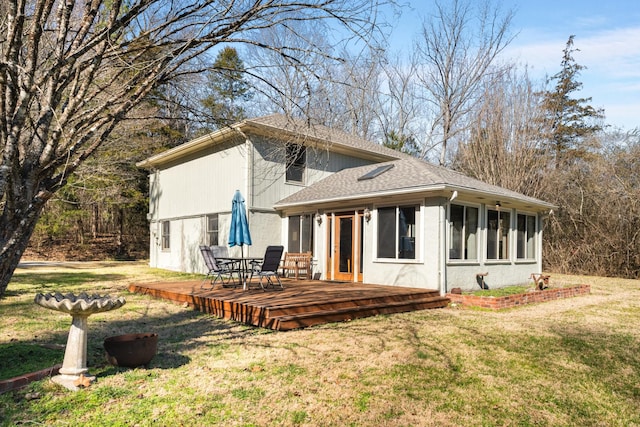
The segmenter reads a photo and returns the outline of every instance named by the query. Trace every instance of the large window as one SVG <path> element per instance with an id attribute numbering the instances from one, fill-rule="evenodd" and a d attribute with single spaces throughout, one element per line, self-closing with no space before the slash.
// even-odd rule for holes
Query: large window
<path id="1" fill-rule="evenodd" d="M 219 241 L 219 215 L 217 214 L 206 215 L 206 244 L 210 246 L 217 246 Z"/>
<path id="2" fill-rule="evenodd" d="M 164 250 L 169 250 L 170 248 L 170 221 L 162 221 L 161 224 L 161 249 Z"/>
<path id="3" fill-rule="evenodd" d="M 510 213 L 497 210 L 488 210 L 487 215 L 487 259 L 492 260 L 498 260 L 509 259 L 510 224 Z"/>
<path id="4" fill-rule="evenodd" d="M 478 228 L 478 208 L 453 204 L 450 206 L 449 253 L 449 259 L 454 260 L 477 260 L 477 250 L 478 242 L 477 238 Z"/>
<path id="5" fill-rule="evenodd" d="M 416 213 L 418 210 L 418 206 L 402 206 L 400 207 L 392 207 L 378 208 L 377 257 L 391 259 L 416 259 Z"/>
<path id="6" fill-rule="evenodd" d="M 313 215 L 297 215 L 295 216 L 290 216 L 288 220 L 289 221 L 288 228 L 288 252 L 313 252 Z"/>
<path id="7" fill-rule="evenodd" d="M 536 217 L 531 215 L 521 214 L 517 214 L 517 259 L 535 259 L 536 255 Z"/>
<path id="8" fill-rule="evenodd" d="M 304 174 L 306 163 L 306 147 L 301 145 L 291 144 L 286 144 L 286 182 L 293 182 L 304 183 Z"/>

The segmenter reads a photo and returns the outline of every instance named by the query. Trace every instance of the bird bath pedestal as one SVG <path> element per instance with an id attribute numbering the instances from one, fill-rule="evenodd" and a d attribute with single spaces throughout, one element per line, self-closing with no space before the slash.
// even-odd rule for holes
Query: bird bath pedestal
<path id="1" fill-rule="evenodd" d="M 72 316 L 72 322 L 69 333 L 62 367 L 59 371 L 59 375 L 52 377 L 53 381 L 71 390 L 78 390 L 80 384 L 83 380 L 91 382 L 96 378 L 84 375 L 88 372 L 87 363 L 87 344 L 88 318 L 91 314 L 108 311 L 122 307 L 126 302 L 123 297 L 115 298 L 108 296 L 90 295 L 83 293 L 77 296 L 71 293 L 64 295 L 58 293 L 54 294 L 37 294 L 34 302 L 46 308 L 67 313 Z"/>

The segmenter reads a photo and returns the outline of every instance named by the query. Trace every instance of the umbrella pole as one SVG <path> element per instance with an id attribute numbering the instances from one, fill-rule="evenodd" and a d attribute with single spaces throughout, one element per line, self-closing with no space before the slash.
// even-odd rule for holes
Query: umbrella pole
<path id="1" fill-rule="evenodd" d="M 240 245 L 241 249 L 241 264 L 240 266 L 241 270 L 242 278 L 241 278 L 243 286 L 243 290 L 247 290 L 248 289 L 246 273 L 246 263 L 244 259 L 244 255 L 243 250 L 244 245 L 242 244 Z"/>

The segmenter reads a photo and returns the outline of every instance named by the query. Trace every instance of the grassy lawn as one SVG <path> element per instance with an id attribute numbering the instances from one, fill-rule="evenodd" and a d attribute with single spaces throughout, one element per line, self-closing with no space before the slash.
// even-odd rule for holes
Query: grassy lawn
<path id="1" fill-rule="evenodd" d="M 42 266 L 18 270 L 0 307 L 2 326 L 0 345 L 65 345 L 71 317 L 33 304 L 36 292 L 74 291 L 126 296 L 127 304 L 118 310 L 92 315 L 89 319 L 88 366 L 98 380 L 86 390 L 71 392 L 43 379 L 20 391 L 0 395 L 0 425 L 104 426 L 203 425 L 246 426 L 441 426 L 545 425 L 616 426 L 640 425 L 640 281 L 553 275 L 551 284 L 590 283 L 592 295 L 496 312 L 450 308 L 384 316 L 287 332 L 272 332 L 218 319 L 169 303 L 126 292 L 130 282 L 175 279 L 177 274 L 153 270 L 140 263 L 75 264 L 69 268 Z M 108 336 L 136 332 L 158 332 L 158 353 L 147 370 L 116 368 L 106 364 L 101 342 Z"/>

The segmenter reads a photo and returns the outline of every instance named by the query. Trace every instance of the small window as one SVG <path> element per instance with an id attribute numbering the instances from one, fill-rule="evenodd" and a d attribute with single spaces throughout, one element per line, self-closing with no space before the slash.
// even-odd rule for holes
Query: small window
<path id="1" fill-rule="evenodd" d="M 219 245 L 219 215 L 217 214 L 206 215 L 206 238 L 205 243 L 210 246 L 215 246 Z"/>
<path id="2" fill-rule="evenodd" d="M 378 209 L 378 214 L 377 257 L 391 259 L 416 259 L 416 212 L 420 209 L 416 206 L 402 206 L 400 207 L 387 207 Z"/>
<path id="3" fill-rule="evenodd" d="M 169 250 L 170 248 L 170 221 L 162 221 L 161 224 L 161 249 L 164 250 Z"/>
<path id="4" fill-rule="evenodd" d="M 449 260 L 477 260 L 477 250 L 478 212 L 478 208 L 460 205 L 452 205 L 450 207 L 449 232 Z"/>
<path id="5" fill-rule="evenodd" d="M 291 144 L 286 144 L 286 181 L 291 182 L 304 183 L 304 174 L 306 163 L 306 147 L 301 145 Z"/>
<path id="6" fill-rule="evenodd" d="M 531 215 L 521 214 L 517 214 L 517 259 L 535 259 L 536 255 L 536 217 Z"/>
<path id="7" fill-rule="evenodd" d="M 509 245 L 511 232 L 510 225 L 510 212 L 506 212 L 495 210 L 488 210 L 487 215 L 487 259 L 492 260 L 502 260 L 509 259 Z"/>

